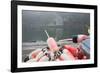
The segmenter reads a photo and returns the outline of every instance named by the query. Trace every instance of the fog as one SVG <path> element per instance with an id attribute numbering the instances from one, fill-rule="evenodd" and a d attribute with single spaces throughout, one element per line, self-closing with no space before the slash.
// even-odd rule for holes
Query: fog
<path id="1" fill-rule="evenodd" d="M 22 13 L 22 41 L 25 42 L 40 41 L 46 41 L 47 37 L 44 31 L 44 30 L 48 30 L 47 31 L 51 37 L 53 37 L 57 40 L 59 40 L 71 37 L 72 35 L 83 34 L 88 34 L 87 31 L 87 26 L 91 25 L 90 24 L 90 14 L 88 13 L 78 13 L 72 12 L 74 13 L 70 12 L 50 12 L 44 11 L 46 12 L 41 11 L 25 10 L 23 10 Z"/>

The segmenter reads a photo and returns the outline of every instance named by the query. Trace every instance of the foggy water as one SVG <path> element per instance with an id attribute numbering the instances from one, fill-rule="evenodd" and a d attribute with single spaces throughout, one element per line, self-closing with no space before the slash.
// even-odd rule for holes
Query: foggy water
<path id="1" fill-rule="evenodd" d="M 61 12 L 49 12 L 37 11 L 27 10 L 23 10 L 22 13 L 22 41 L 25 42 L 40 41 L 46 41 L 47 37 L 44 31 L 44 30 L 48 30 L 47 31 L 51 37 L 53 37 L 57 40 L 59 40 L 67 38 L 73 36 L 71 35 L 83 34 L 87 34 L 87 24 L 89 27 L 90 23 L 90 14 L 88 13 L 79 13 L 65 12 L 67 13 Z"/>

